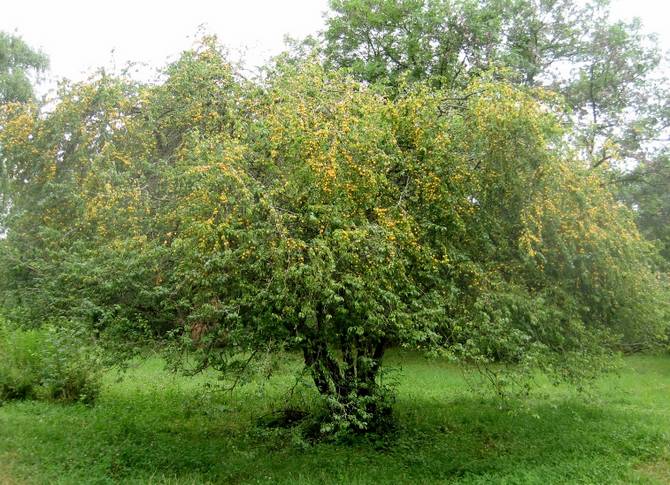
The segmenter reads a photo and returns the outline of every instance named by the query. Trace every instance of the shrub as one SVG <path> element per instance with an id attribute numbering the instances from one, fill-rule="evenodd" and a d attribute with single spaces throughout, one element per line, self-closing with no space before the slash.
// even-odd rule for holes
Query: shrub
<path id="1" fill-rule="evenodd" d="M 25 399 L 35 399 L 51 401 L 92 403 L 97 397 L 100 387 L 100 366 L 95 352 L 92 346 L 83 341 L 76 331 L 66 326 L 59 328 L 48 326 L 38 329 L 23 329 L 0 323 L 0 400 Z"/>

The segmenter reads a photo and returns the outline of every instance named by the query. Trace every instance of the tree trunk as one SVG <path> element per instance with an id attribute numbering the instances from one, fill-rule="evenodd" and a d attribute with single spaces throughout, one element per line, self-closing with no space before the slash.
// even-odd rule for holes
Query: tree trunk
<path id="1" fill-rule="evenodd" d="M 350 421 L 350 428 L 358 432 L 371 431 L 380 431 L 380 423 L 390 416 L 390 407 L 381 394 L 376 380 L 387 344 L 384 339 L 376 342 L 362 341 L 358 338 L 352 339 L 342 338 L 341 343 L 342 362 L 338 361 L 324 339 L 308 339 L 302 347 L 305 364 L 309 369 L 317 389 L 322 396 L 328 399 L 330 406 L 331 418 L 337 417 L 338 422 Z"/>

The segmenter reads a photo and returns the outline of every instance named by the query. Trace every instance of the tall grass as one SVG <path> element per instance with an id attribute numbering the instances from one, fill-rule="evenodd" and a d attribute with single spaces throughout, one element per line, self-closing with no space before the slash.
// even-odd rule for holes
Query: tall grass
<path id="1" fill-rule="evenodd" d="M 20 399 L 36 399 L 52 401 L 92 403 L 100 392 L 101 378 L 94 351 L 71 329 L 48 327 L 36 329 L 23 329 L 0 322 L 0 401 Z"/>

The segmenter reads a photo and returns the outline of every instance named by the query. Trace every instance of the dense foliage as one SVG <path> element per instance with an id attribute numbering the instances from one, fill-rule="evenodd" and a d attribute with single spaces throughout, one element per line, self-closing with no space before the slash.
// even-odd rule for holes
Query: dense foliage
<path id="1" fill-rule="evenodd" d="M 4 103 L 0 109 L 0 226 L 7 230 L 0 242 L 0 307 L 6 318 L 25 327 L 65 326 L 110 349 L 117 357 L 128 356 L 150 341 L 159 342 L 175 366 L 191 373 L 214 367 L 236 383 L 255 368 L 270 374 L 283 350 L 299 352 L 327 411 L 321 431 L 369 430 L 386 424 L 392 393 L 381 384 L 380 371 L 385 351 L 394 345 L 420 349 L 477 365 L 511 361 L 516 369 L 542 369 L 558 379 L 581 380 L 604 367 L 615 350 L 649 348 L 665 339 L 669 312 L 667 283 L 658 269 L 656 247 L 641 237 L 633 213 L 611 192 L 611 172 L 593 169 L 630 144 L 617 124 L 632 96 L 618 104 L 605 96 L 624 67 L 588 68 L 597 33 L 571 31 L 572 20 L 597 8 L 576 9 L 571 2 L 397 2 L 333 1 L 336 14 L 329 22 L 323 62 L 286 55 L 268 65 L 261 80 L 247 81 L 228 63 L 215 39 L 208 38 L 163 70 L 161 82 L 146 84 L 104 74 L 85 83 L 63 84 L 49 112 L 31 103 Z M 578 52 L 591 75 L 589 89 L 574 81 L 558 97 L 546 88 L 560 86 L 547 68 Z M 553 25 L 558 44 L 538 35 L 545 20 Z M 594 124 L 582 124 L 582 106 L 590 106 Z M 651 58 L 636 65 L 644 76 L 656 62 Z M 629 38 L 631 31 L 618 24 L 619 34 L 615 39 Z M 566 119 L 565 99 L 577 113 Z M 625 78 L 619 93 L 634 91 Z M 367 28 L 367 42 L 356 37 Z M 641 222 L 649 209 L 637 210 Z M 603 89 L 596 103 L 596 84 Z"/>
<path id="2" fill-rule="evenodd" d="M 75 402 L 92 403 L 98 395 L 101 383 L 100 365 L 96 357 L 96 352 L 73 328 L 50 326 L 37 329 L 26 330 L 0 322 L 0 394 L 0 403 L 10 400 L 27 398 L 61 402 Z"/>
<path id="3" fill-rule="evenodd" d="M 396 86 L 399 79 L 428 80 L 433 84 L 464 85 L 495 65 L 510 72 L 515 83 L 528 86 L 544 86 L 564 95 L 566 112 L 575 122 L 574 144 L 582 150 L 582 155 L 594 166 L 630 159 L 641 161 L 653 158 L 655 152 L 649 142 L 668 127 L 668 83 L 662 68 L 662 55 L 655 37 L 644 32 L 639 20 L 628 22 L 611 20 L 608 1 L 576 2 L 572 0 L 517 0 L 513 1 L 425 0 L 332 0 L 322 47 L 327 65 L 349 68 L 357 78 Z"/>
<path id="4" fill-rule="evenodd" d="M 316 45 L 327 65 L 347 68 L 359 79 L 394 86 L 402 79 L 427 80 L 435 85 L 465 85 L 492 66 L 498 66 L 508 72 L 514 83 L 527 86 L 543 86 L 563 96 L 563 116 L 572 124 L 568 141 L 588 164 L 609 174 L 618 197 L 636 211 L 642 233 L 666 246 L 669 204 L 663 195 L 668 167 L 667 143 L 670 125 L 668 67 L 655 36 L 645 33 L 638 19 L 628 22 L 614 20 L 610 17 L 608 0 L 577 2 L 573 0 L 517 0 L 513 1 L 425 0 L 333 0 L 321 41 L 304 44 Z M 668 252 L 663 252 L 667 267 Z"/>
<path id="5" fill-rule="evenodd" d="M 327 399 L 330 418 L 325 429 L 367 428 L 386 412 L 377 378 L 384 351 L 394 344 L 444 352 L 459 360 L 486 363 L 502 359 L 543 366 L 568 378 L 595 369 L 595 358 L 623 339 L 646 342 L 663 332 L 662 284 L 652 271 L 651 250 L 640 238 L 630 213 L 609 194 L 600 175 L 585 170 L 562 145 L 562 130 L 552 111 L 552 96 L 485 76 L 462 88 L 433 88 L 423 84 L 408 85 L 395 95 L 311 63 L 277 63 L 262 85 L 239 80 L 212 40 L 168 67 L 164 84 L 144 85 L 105 76 L 93 82 L 63 87 L 54 111 L 44 115 L 29 105 L 4 105 L 0 136 L 8 187 L 7 238 L 1 242 L 3 307 L 8 317 L 31 325 L 61 317 L 78 322 L 104 343 L 171 337 L 177 349 L 191 349 L 191 357 L 182 363 L 194 370 L 210 366 L 225 372 L 243 371 L 258 358 L 271 365 L 271 356 L 283 348 L 299 349 L 318 389 Z"/>

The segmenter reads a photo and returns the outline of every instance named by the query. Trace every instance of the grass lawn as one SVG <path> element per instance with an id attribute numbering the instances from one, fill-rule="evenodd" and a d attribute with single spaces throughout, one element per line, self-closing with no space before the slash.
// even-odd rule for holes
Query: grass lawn
<path id="1" fill-rule="evenodd" d="M 169 484 L 230 483 L 475 483 L 488 484 L 623 483 L 670 484 L 670 357 L 638 356 L 626 358 L 621 375 L 603 377 L 590 397 L 578 395 L 567 387 L 543 387 L 542 394 L 512 411 L 485 394 L 470 391 L 459 369 L 412 354 L 392 353 L 387 362 L 403 369 L 398 373 L 397 430 L 384 442 L 362 440 L 349 444 L 307 444 L 291 429 L 260 426 L 258 421 L 293 382 L 287 373 L 261 385 L 247 385 L 229 396 L 202 391 L 207 378 L 189 379 L 166 373 L 159 359 L 145 360 L 120 382 L 110 373 L 99 401 L 94 407 L 60 405 L 37 402 L 13 402 L 0 406 L 0 484 L 165 483 Z"/>

